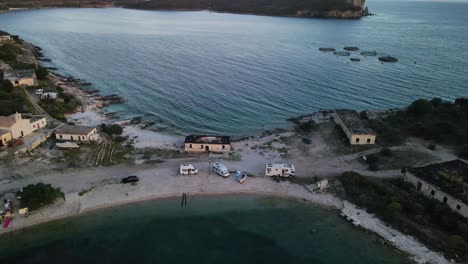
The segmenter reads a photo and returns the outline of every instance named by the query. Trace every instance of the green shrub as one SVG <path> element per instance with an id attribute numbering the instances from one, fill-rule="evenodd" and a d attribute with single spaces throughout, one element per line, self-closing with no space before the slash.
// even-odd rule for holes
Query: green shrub
<path id="1" fill-rule="evenodd" d="M 46 80 L 48 75 L 48 70 L 46 68 L 39 66 L 35 71 L 37 79 L 42 80 Z"/>
<path id="2" fill-rule="evenodd" d="M 306 133 L 311 131 L 317 127 L 316 122 L 312 120 L 310 120 L 310 121 L 297 124 L 296 130 L 302 132 L 306 132 Z"/>
<path id="3" fill-rule="evenodd" d="M 379 169 L 379 165 L 376 163 L 372 163 L 374 164 L 370 164 L 368 167 L 368 170 L 373 171 L 378 171 Z"/>
<path id="4" fill-rule="evenodd" d="M 64 199 L 65 197 L 64 193 L 58 188 L 54 188 L 49 184 L 37 183 L 36 185 L 32 184 L 25 187 L 16 194 L 21 197 L 21 207 L 27 207 L 30 211 L 35 210 L 40 208 L 54 203 L 57 199 L 62 198 Z"/>
<path id="5" fill-rule="evenodd" d="M 433 150 L 433 151 L 436 150 L 436 145 L 434 144 L 429 144 L 428 149 Z"/>
<path id="6" fill-rule="evenodd" d="M 103 132 L 111 136 L 114 135 L 121 135 L 123 132 L 123 128 L 119 125 L 115 124 L 111 125 L 101 124 L 100 128 L 102 132 Z"/>
<path id="7" fill-rule="evenodd" d="M 387 157 L 394 155 L 392 154 L 394 153 L 390 150 L 392 149 L 387 148 L 383 148 L 380 152 L 381 155 Z"/>

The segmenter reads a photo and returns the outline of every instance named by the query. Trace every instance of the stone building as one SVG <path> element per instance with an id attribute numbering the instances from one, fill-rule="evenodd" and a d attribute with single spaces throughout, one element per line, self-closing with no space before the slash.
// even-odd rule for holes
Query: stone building
<path id="1" fill-rule="evenodd" d="M 448 205 L 453 210 L 463 216 L 468 218 L 468 164 L 461 160 L 454 160 L 446 162 L 434 164 L 421 167 L 410 168 L 404 170 L 404 180 L 411 183 L 416 186 L 417 191 L 421 192 L 426 196 L 437 200 Z"/>
<path id="2" fill-rule="evenodd" d="M 23 85 L 30 86 L 37 86 L 38 84 L 36 75 L 34 71 L 35 70 L 6 70 L 3 75 L 3 80 L 9 80 L 13 85 L 14 86 L 19 86 Z"/>
<path id="3" fill-rule="evenodd" d="M 188 135 L 185 140 L 185 144 L 184 148 L 186 152 L 209 152 L 226 153 L 231 150 L 231 140 L 229 136 L 225 136 L 203 135 Z"/>
<path id="4" fill-rule="evenodd" d="M 375 144 L 376 137 L 376 133 L 370 128 L 366 127 L 364 123 L 357 112 L 353 110 L 343 109 L 335 110 L 335 114 L 333 116 L 335 123 L 340 126 L 345 133 L 348 138 L 351 145 L 358 145 Z"/>

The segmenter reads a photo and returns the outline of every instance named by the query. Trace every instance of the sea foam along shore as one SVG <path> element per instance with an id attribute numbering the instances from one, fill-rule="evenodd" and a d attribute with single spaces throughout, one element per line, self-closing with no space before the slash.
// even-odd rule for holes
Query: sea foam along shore
<path id="1" fill-rule="evenodd" d="M 319 205 L 327 208 L 339 210 L 344 214 L 355 220 L 359 221 L 361 227 L 377 234 L 388 241 L 398 249 L 411 255 L 413 260 L 419 263 L 439 263 L 443 264 L 450 263 L 441 254 L 431 251 L 410 236 L 405 235 L 387 226 L 378 219 L 353 205 L 329 193 L 312 193 L 302 186 L 297 184 L 286 182 L 277 183 L 268 178 L 262 177 L 250 177 L 247 184 L 240 185 L 232 178 L 225 179 L 219 176 L 202 173 L 196 176 L 179 176 L 172 172 L 172 165 L 164 167 L 138 170 L 136 174 L 140 177 L 140 182 L 136 185 L 127 185 L 119 184 L 117 180 L 115 183 L 92 187 L 92 183 L 84 186 L 83 182 L 90 183 L 95 175 L 107 175 L 111 174 L 118 175 L 120 171 L 130 169 L 116 167 L 91 170 L 83 170 L 61 173 L 65 174 L 73 174 L 74 181 L 69 181 L 65 175 L 50 175 L 42 177 L 40 180 L 50 182 L 54 179 L 59 180 L 58 185 L 66 192 L 66 200 L 43 209 L 26 218 L 18 216 L 13 222 L 13 226 L 6 230 L 1 230 L 0 234 L 15 230 L 23 229 L 38 224 L 77 215 L 100 208 L 147 200 L 174 197 L 180 197 L 184 192 L 190 197 L 201 195 L 232 195 L 237 194 L 274 196 L 299 199 Z M 83 188 L 88 188 L 86 193 L 80 195 L 80 183 Z M 13 186 L 5 186 L 1 188 L 10 188 Z"/>

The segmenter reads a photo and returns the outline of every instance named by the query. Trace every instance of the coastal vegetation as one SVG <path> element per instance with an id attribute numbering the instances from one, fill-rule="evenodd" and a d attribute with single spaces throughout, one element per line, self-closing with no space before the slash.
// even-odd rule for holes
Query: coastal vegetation
<path id="1" fill-rule="evenodd" d="M 39 101 L 39 105 L 50 115 L 58 120 L 62 121 L 66 121 L 65 113 L 66 114 L 75 112 L 78 107 L 80 106 L 80 102 L 72 95 L 64 92 L 60 87 L 57 87 L 58 95 L 58 99 L 44 99 Z"/>
<path id="2" fill-rule="evenodd" d="M 415 190 L 414 186 L 410 183 L 404 182 L 402 178 L 387 180 L 381 180 L 363 176 L 354 172 L 345 172 L 338 178 L 342 185 L 342 190 L 337 193 L 345 199 L 347 199 L 359 206 L 366 208 L 368 212 L 374 214 L 395 228 L 406 234 L 412 235 L 416 237 L 433 250 L 444 252 L 449 257 L 458 261 L 464 262 L 468 261 L 468 220 L 454 212 L 446 205 L 436 200 L 427 198 Z"/>
<path id="3" fill-rule="evenodd" d="M 369 124 L 379 135 L 378 140 L 380 145 L 397 145 L 402 143 L 406 138 L 411 136 L 425 139 L 433 142 L 437 144 L 446 144 L 458 147 L 459 156 L 468 157 L 468 120 L 468 98 L 459 98 L 452 102 L 448 101 L 444 101 L 439 98 L 435 98 L 431 100 L 420 99 L 413 102 L 408 107 L 388 116 L 384 118 L 373 120 L 369 120 Z"/>
<path id="4" fill-rule="evenodd" d="M 17 58 L 18 55 L 21 54 L 21 50 L 19 46 L 13 42 L 4 42 L 0 47 L 0 60 L 1 60 L 8 63 L 15 62 Z"/>
<path id="5" fill-rule="evenodd" d="M 31 211 L 36 210 L 40 208 L 54 203 L 59 199 L 65 199 L 65 195 L 59 188 L 55 188 L 48 184 L 40 183 L 32 184 L 25 187 L 17 193 L 17 197 L 21 197 L 20 202 L 22 208 L 27 207 Z"/>
<path id="6" fill-rule="evenodd" d="M 31 104 L 27 98 L 27 96 L 24 90 L 20 88 L 15 88 L 10 81 L 2 81 L 0 84 L 0 116 L 7 116 L 17 112 L 33 112 L 33 108 Z"/>

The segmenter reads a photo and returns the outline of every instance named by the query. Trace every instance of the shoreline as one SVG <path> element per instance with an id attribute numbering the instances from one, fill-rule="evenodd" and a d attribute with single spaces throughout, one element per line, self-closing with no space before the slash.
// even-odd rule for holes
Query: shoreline
<path id="1" fill-rule="evenodd" d="M 329 193 L 311 193 L 302 186 L 294 183 L 284 182 L 279 190 L 273 191 L 269 190 L 263 191 L 259 189 L 249 190 L 226 190 L 185 192 L 189 197 L 214 197 L 226 195 L 229 196 L 246 196 L 273 197 L 283 199 L 291 199 L 300 202 L 305 202 L 337 214 L 345 218 L 350 217 L 347 222 L 366 232 L 370 232 L 386 242 L 385 246 L 390 246 L 408 255 L 409 259 L 418 263 L 438 263 L 447 264 L 451 263 L 439 253 L 431 251 L 412 237 L 401 233 L 389 226 L 385 226 L 384 222 L 356 206 Z M 97 212 L 98 210 L 144 202 L 152 202 L 165 199 L 176 199 L 182 195 L 183 191 L 180 190 L 169 193 L 159 194 L 151 194 L 147 196 L 128 198 L 114 202 L 109 202 L 105 199 L 101 199 L 101 203 L 96 204 L 86 205 L 86 194 L 80 197 L 77 193 L 70 193 L 66 195 L 66 200 L 61 203 L 49 206 L 40 210 L 41 214 L 34 214 L 22 219 L 26 220 L 17 224 L 17 218 L 12 222 L 12 226 L 7 230 L 0 230 L 0 237 L 9 233 L 26 231 L 30 228 L 37 227 L 41 225 L 74 217 L 79 217 L 85 214 Z M 80 207 L 78 211 L 70 210 L 66 210 L 57 215 L 53 215 L 52 211 L 59 209 L 70 209 L 77 198 L 85 203 L 84 209 Z M 126 185 L 114 184 L 110 188 L 117 187 L 126 187 Z M 272 180 L 262 178 L 261 181 L 268 181 L 275 184 Z M 358 225 L 353 222 L 356 220 L 360 221 Z M 92 194 L 95 190 L 91 190 L 91 195 L 96 195 L 96 193 Z M 39 219 L 31 219 L 35 217 L 39 216 Z M 103 195 L 103 198 L 108 195 Z M 49 213 L 52 213 L 52 218 Z"/>
<path id="2" fill-rule="evenodd" d="M 303 199 L 318 205 L 333 209 L 334 206 L 340 210 L 345 208 L 341 199 L 331 194 L 321 195 L 311 193 L 306 190 L 300 185 L 287 183 L 271 183 L 263 177 L 255 177 L 249 181 L 260 181 L 255 185 L 251 186 L 249 182 L 246 186 L 228 187 L 224 186 L 218 187 L 212 183 L 198 182 L 194 179 L 184 180 L 175 179 L 176 183 L 169 191 L 163 189 L 161 193 L 152 189 L 146 192 L 133 194 L 129 196 L 132 187 L 115 184 L 105 186 L 92 189 L 83 196 L 79 196 L 77 192 L 67 192 L 67 198 L 63 204 L 58 204 L 45 208 L 36 214 L 29 216 L 30 222 L 29 224 L 26 218 L 24 225 L 18 225 L 16 218 L 14 226 L 12 223 L 12 228 L 5 231 L 0 231 L 0 235 L 24 228 L 83 214 L 89 212 L 104 208 L 140 202 L 177 197 L 183 192 L 193 196 L 206 195 L 256 195 L 275 196 L 285 198 Z M 365 227 L 361 226 L 365 229 L 377 234 L 389 242 L 394 246 L 420 259 L 424 259 L 429 250 L 417 242 L 408 245 L 402 244 L 398 247 L 392 239 L 385 236 L 384 232 L 374 225 Z M 66 92 L 74 92 L 83 94 L 83 106 L 87 102 L 86 98 L 93 98 L 93 96 L 87 97 L 80 84 L 80 80 L 75 79 L 71 77 L 74 81 L 65 82 L 70 89 Z M 90 113 L 105 120 L 109 121 L 103 113 L 98 110 L 102 108 L 96 107 L 84 110 L 81 114 Z M 129 126 L 157 135 L 162 133 L 138 128 L 138 124 Z M 410 249 L 418 248 L 423 251 L 419 257 L 418 252 L 409 252 L 407 246 Z M 59 79 L 67 77 L 62 76 L 54 71 L 50 71 L 52 75 Z M 188 181 L 193 185 L 176 185 L 180 182 Z M 269 184 L 271 191 L 264 191 L 264 184 Z M 321 202 L 320 198 L 328 197 L 330 200 Z M 215 184 L 220 182 L 219 176 L 214 180 Z M 185 191 L 184 188 L 191 188 L 191 191 Z M 347 213 L 351 213 L 358 208 L 352 209 Z M 343 208 L 336 206 L 341 202 Z M 448 262 L 440 261 L 435 263 L 450 263 Z M 402 237 L 412 237 L 402 234 Z M 130 187 L 130 192 L 121 192 L 128 190 Z M 438 255 L 438 253 L 434 252 L 430 254 Z M 36 215 L 39 219 L 34 221 Z M 393 230 L 389 233 L 393 233 L 397 230 Z M 75 114 L 79 113 L 78 108 Z M 306 118 L 312 115 L 305 115 Z M 143 185 L 142 189 L 147 189 Z M 260 137 L 265 135 L 253 136 Z M 292 186 L 293 190 L 288 189 Z"/>

